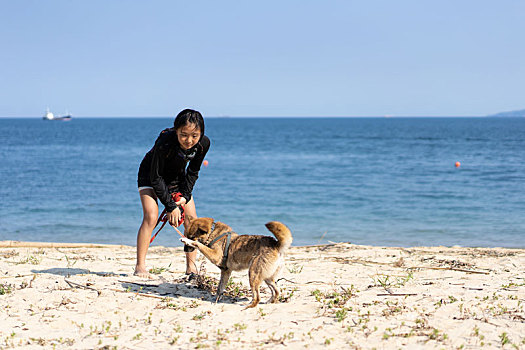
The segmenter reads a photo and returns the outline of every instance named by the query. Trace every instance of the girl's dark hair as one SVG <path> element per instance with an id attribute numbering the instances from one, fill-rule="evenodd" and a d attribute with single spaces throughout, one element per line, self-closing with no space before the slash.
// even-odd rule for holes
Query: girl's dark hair
<path id="1" fill-rule="evenodd" d="M 184 126 L 189 123 L 190 124 L 194 124 L 200 129 L 201 135 L 201 139 L 204 134 L 205 129 L 204 120 L 200 112 L 190 109 L 184 109 L 177 115 L 174 121 L 174 129 L 176 130 Z"/>

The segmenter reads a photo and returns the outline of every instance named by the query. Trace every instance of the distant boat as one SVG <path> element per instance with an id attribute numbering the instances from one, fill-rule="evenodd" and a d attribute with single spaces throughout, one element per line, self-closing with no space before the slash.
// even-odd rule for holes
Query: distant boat
<path id="1" fill-rule="evenodd" d="M 52 112 L 50 112 L 49 107 L 46 111 L 46 112 L 43 117 L 43 120 L 55 120 L 68 121 L 72 119 L 72 116 L 68 113 L 66 111 L 66 114 L 62 116 L 54 116 Z"/>

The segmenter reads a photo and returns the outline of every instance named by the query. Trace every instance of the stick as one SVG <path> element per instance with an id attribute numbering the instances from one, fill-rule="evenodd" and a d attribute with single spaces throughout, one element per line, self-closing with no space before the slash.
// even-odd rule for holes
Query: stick
<path id="1" fill-rule="evenodd" d="M 165 299 L 167 297 L 164 297 L 153 295 L 143 293 L 133 292 L 129 292 L 124 290 L 120 290 L 111 288 L 109 290 L 117 292 L 126 293 L 131 293 L 140 296 L 148 297 L 153 298 L 161 299 Z"/>
<path id="2" fill-rule="evenodd" d="M 349 259 L 341 257 L 331 257 L 331 259 L 337 262 L 348 263 L 357 263 L 365 265 L 368 263 L 368 264 L 385 265 L 394 265 L 394 263 L 387 263 L 371 261 L 367 260 L 357 259 Z"/>
<path id="3" fill-rule="evenodd" d="M 420 269 L 418 268 L 425 269 L 444 270 L 449 270 L 462 272 L 478 274 L 487 274 L 485 275 L 491 274 L 488 272 L 480 271 L 461 269 L 457 268 L 437 267 L 415 266 L 414 267 L 410 267 L 407 269 Z"/>
<path id="4" fill-rule="evenodd" d="M 337 242 L 335 243 L 328 243 L 324 244 L 320 243 L 311 245 L 295 246 L 292 248 L 324 248 L 331 247 L 337 245 L 343 245 L 345 244 L 350 245 L 353 243 L 349 242 Z M 369 247 L 367 246 L 362 246 L 354 245 L 353 248 L 358 249 L 369 249 Z"/>
<path id="5" fill-rule="evenodd" d="M 327 231 L 325 231 L 321 237 L 318 242 L 318 244 L 321 242 L 325 235 L 326 235 Z"/>
<path id="6" fill-rule="evenodd" d="M 99 296 L 101 293 L 102 292 L 98 290 L 92 287 L 91 287 L 74 282 L 70 281 L 66 279 L 64 279 L 66 283 L 68 283 L 72 288 L 77 287 L 78 287 L 95 291 Z"/>
<path id="7" fill-rule="evenodd" d="M 124 283 L 137 285 L 143 287 L 158 287 L 161 285 L 153 284 L 147 284 L 132 282 L 130 281 L 118 280 L 118 282 Z"/>
<path id="8" fill-rule="evenodd" d="M 28 275 L 24 275 L 10 276 L 0 276 L 0 278 L 17 278 L 24 277 L 33 276 L 33 274 L 26 274 Z"/>
<path id="9" fill-rule="evenodd" d="M 387 293 L 383 294 L 377 294 L 377 296 L 413 296 L 418 295 L 415 293 Z"/>
<path id="10" fill-rule="evenodd" d="M 280 278 L 275 282 L 279 282 L 280 280 L 284 280 L 291 283 L 296 284 L 297 282 L 292 281 L 283 277 L 281 278 Z"/>

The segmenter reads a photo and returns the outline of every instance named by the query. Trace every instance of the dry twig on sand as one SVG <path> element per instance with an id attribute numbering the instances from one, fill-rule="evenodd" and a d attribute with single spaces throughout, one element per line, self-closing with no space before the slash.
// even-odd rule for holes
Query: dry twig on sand
<path id="1" fill-rule="evenodd" d="M 64 279 L 67 284 L 72 288 L 79 288 L 88 289 L 97 292 L 98 296 L 100 296 L 101 292 L 101 291 L 89 286 L 80 284 L 75 282 Z"/>

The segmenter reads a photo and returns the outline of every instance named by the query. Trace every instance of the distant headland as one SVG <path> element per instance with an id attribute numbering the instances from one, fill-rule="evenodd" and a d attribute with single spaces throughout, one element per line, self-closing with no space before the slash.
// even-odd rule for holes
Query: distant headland
<path id="1" fill-rule="evenodd" d="M 525 117 L 525 109 L 521 109 L 523 110 L 517 110 L 513 111 L 503 112 L 491 115 L 488 115 L 488 117 Z"/>

